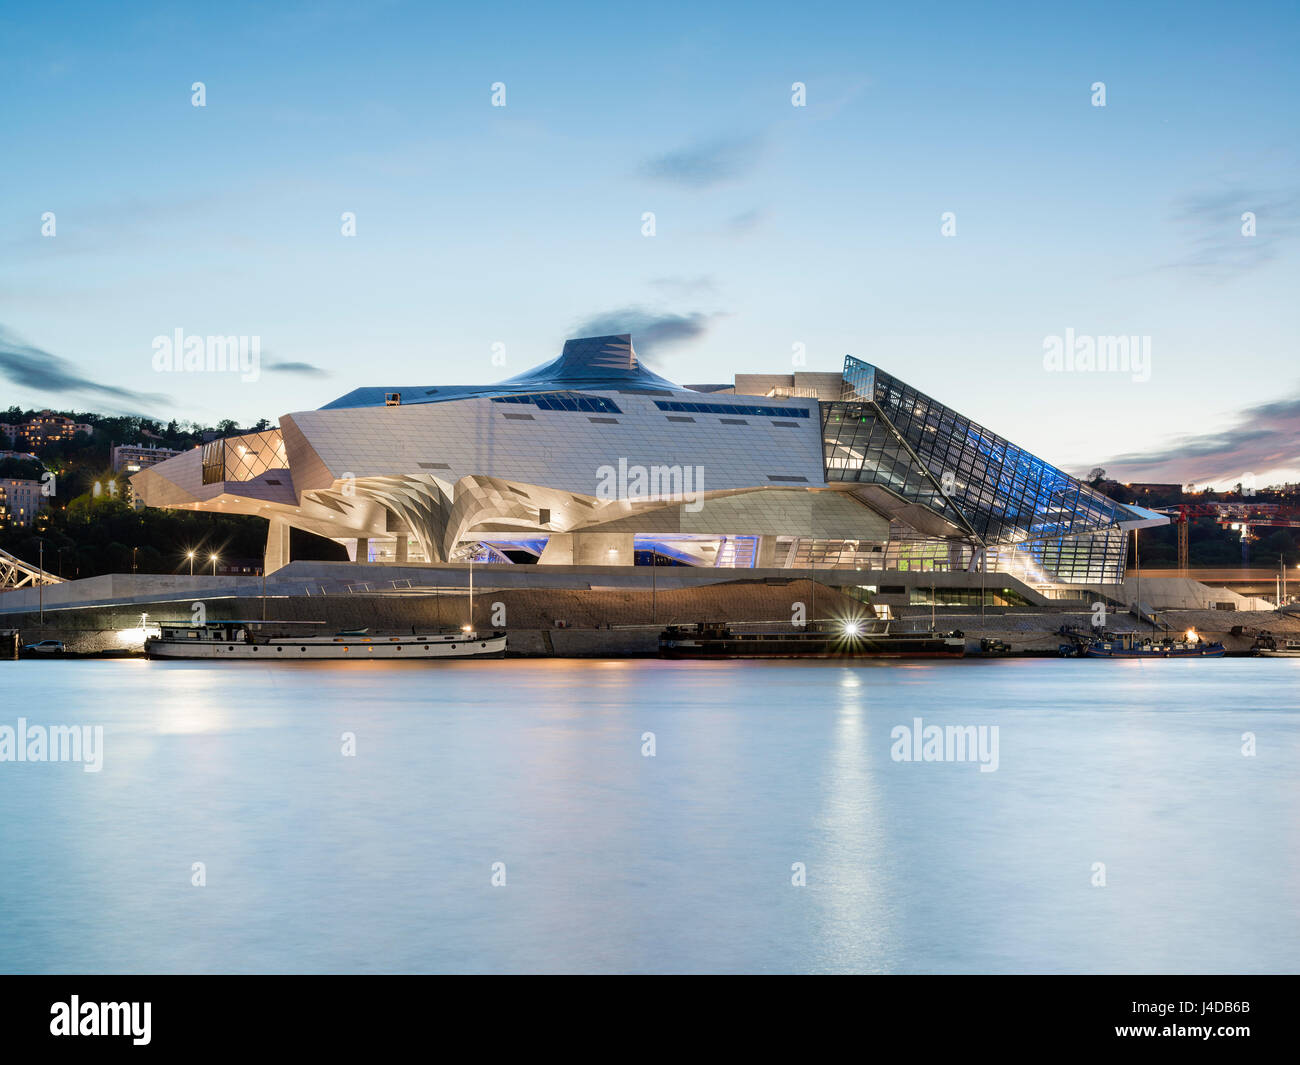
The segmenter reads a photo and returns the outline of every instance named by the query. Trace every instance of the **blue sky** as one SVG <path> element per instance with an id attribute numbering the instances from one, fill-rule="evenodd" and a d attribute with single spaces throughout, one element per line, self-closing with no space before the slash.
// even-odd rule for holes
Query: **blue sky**
<path id="1" fill-rule="evenodd" d="M 321 404 L 358 386 L 493 382 L 555 355 L 564 338 L 623 321 L 654 369 L 683 383 L 726 382 L 736 371 L 789 372 L 794 344 L 803 344 L 809 369 L 838 369 L 845 353 L 869 360 L 1075 473 L 1097 464 L 1137 480 L 1300 480 L 1299 235 L 1300 9 L 1292 5 L 1033 5 L 669 4 L 631 10 L 595 5 L 328 4 L 6 7 L 0 15 L 0 125 L 8 150 L 0 170 L 0 402 L 247 422 Z M 260 379 L 154 372 L 152 338 L 175 332 L 260 336 L 264 362 Z M 1044 339 L 1069 330 L 1076 336 L 1150 336 L 1150 380 L 1128 374 L 1045 370 Z M 340 235 L 342 212 L 356 213 L 356 237 Z M 793 82 L 806 84 L 807 107 L 791 106 Z M 506 84 L 506 107 L 491 107 L 492 83 Z M 206 84 L 206 107 L 191 106 L 193 82 Z M 42 213 L 55 212 L 56 236 L 41 236 Z M 1244 211 L 1256 213 L 1256 235 L 1241 235 Z M 956 235 L 941 235 L 943 212 L 956 214 Z M 1106 107 L 1091 104 L 1096 81 L 1106 84 Z M 655 236 L 642 236 L 643 213 L 655 213 Z"/>

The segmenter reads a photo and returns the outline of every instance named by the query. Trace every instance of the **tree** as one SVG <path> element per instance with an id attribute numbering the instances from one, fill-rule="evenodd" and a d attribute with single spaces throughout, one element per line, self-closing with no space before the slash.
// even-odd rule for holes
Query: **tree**
<path id="1" fill-rule="evenodd" d="M 1253 552 L 1254 557 L 1260 560 L 1260 564 L 1273 560 L 1281 556 L 1288 565 L 1295 561 L 1297 554 L 1295 541 L 1290 531 L 1286 529 L 1277 529 L 1260 541 L 1256 546 Z"/>
<path id="2" fill-rule="evenodd" d="M 15 458 L 0 459 L 0 477 L 27 480 L 39 480 L 45 468 L 39 461 L 23 460 Z"/>

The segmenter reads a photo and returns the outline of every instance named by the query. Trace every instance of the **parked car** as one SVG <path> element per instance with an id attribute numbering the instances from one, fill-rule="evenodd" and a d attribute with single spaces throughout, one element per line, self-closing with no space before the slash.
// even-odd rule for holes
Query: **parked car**
<path id="1" fill-rule="evenodd" d="M 24 645 L 22 649 L 24 654 L 36 654 L 40 655 L 51 654 L 60 654 L 64 652 L 65 648 L 62 641 L 51 639 L 32 644 Z"/>

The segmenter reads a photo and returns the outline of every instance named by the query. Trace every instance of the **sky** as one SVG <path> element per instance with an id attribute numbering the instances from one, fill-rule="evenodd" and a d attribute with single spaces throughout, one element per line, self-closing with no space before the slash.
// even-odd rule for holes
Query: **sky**
<path id="1" fill-rule="evenodd" d="M 53 4 L 0 6 L 0 409 L 13 404 L 244 424 L 318 406 L 357 387 L 492 383 L 555 356 L 566 337 L 626 331 L 652 369 L 684 384 L 729 382 L 736 373 L 839 369 L 849 353 L 880 367 L 1070 472 L 1196 483 L 1300 481 L 1300 177 L 1300 6 L 1290 4 L 656 4 L 331 4 Z M 155 339 L 180 335 L 258 337 L 258 373 L 159 370 Z M 1136 361 L 1090 370 L 1086 352 L 1125 336 Z"/>

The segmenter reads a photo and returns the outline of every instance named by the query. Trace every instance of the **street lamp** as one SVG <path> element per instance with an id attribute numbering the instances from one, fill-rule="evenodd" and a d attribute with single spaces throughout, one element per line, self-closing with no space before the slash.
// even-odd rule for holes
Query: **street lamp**
<path id="1" fill-rule="evenodd" d="M 479 548 L 479 541 L 474 541 L 467 546 L 463 545 L 453 550 L 449 561 L 467 561 L 469 570 L 468 575 L 468 618 L 469 624 L 462 626 L 462 631 L 467 632 L 473 631 L 474 612 L 473 607 L 474 584 L 473 586 L 474 560 Z"/>
<path id="2" fill-rule="evenodd" d="M 216 574 L 216 567 L 218 560 L 218 556 L 215 552 L 210 555 L 210 559 L 212 563 L 212 568 L 213 576 L 217 575 Z"/>
<path id="3" fill-rule="evenodd" d="M 196 552 L 193 550 L 187 551 L 187 557 L 190 564 L 190 576 L 193 576 L 193 570 L 194 560 L 196 556 Z"/>

